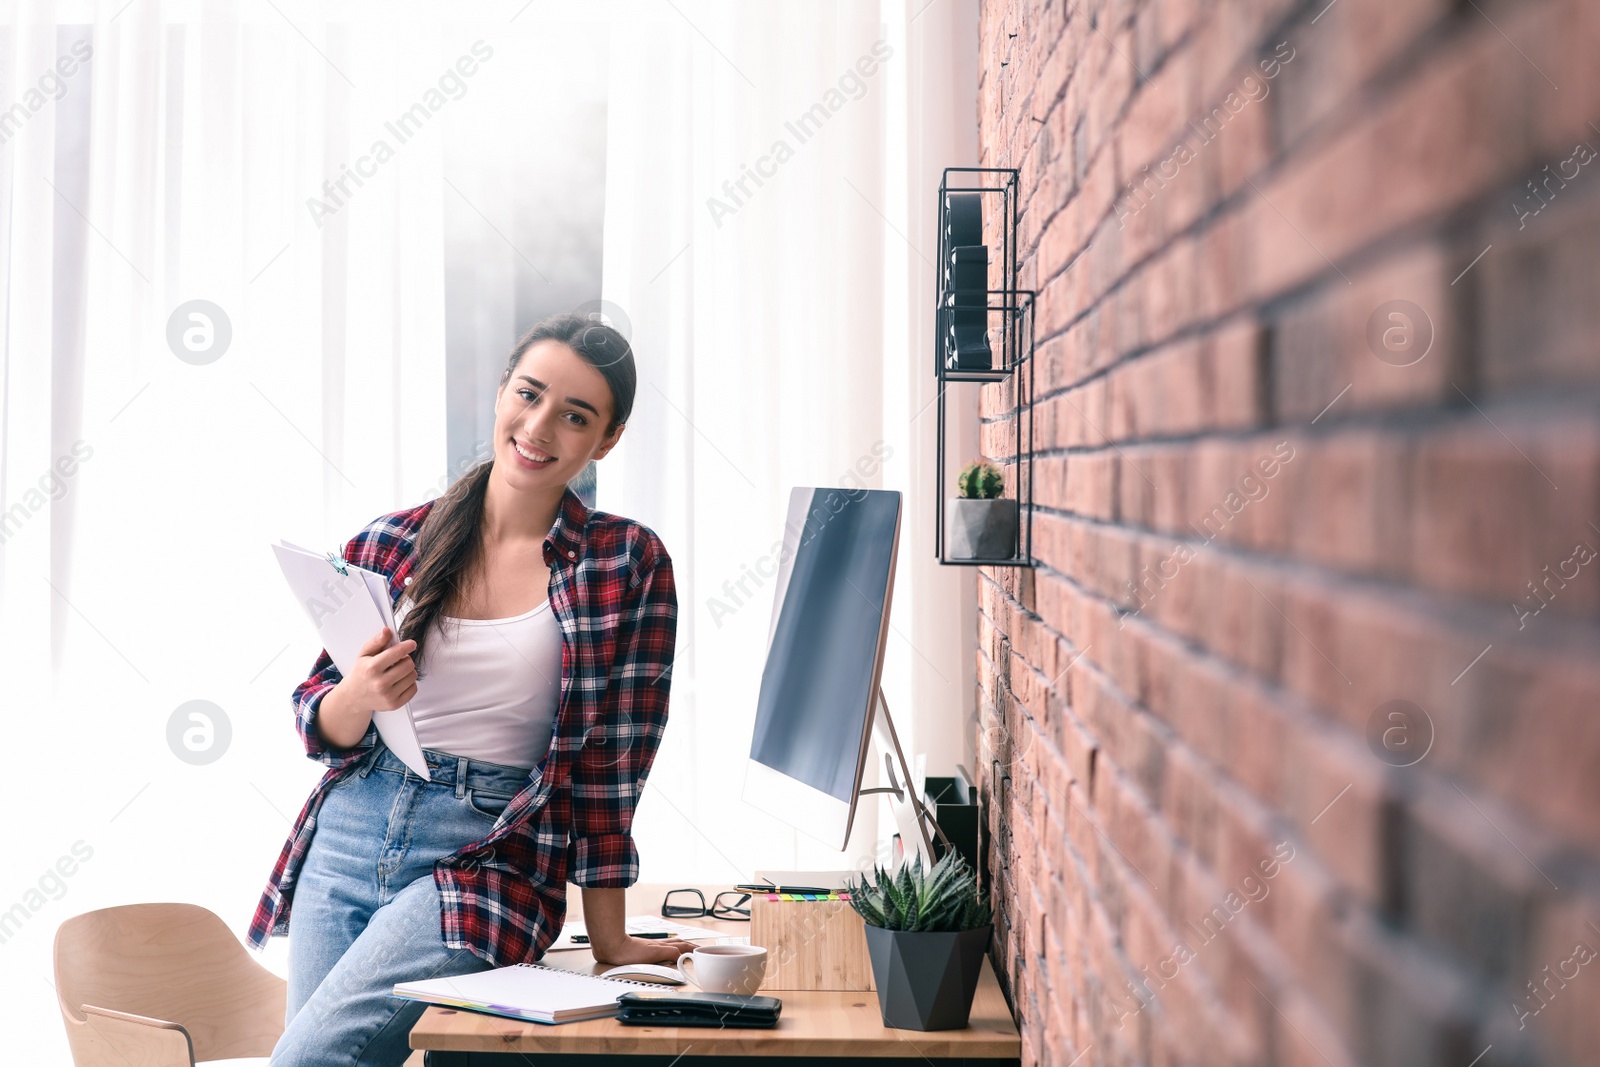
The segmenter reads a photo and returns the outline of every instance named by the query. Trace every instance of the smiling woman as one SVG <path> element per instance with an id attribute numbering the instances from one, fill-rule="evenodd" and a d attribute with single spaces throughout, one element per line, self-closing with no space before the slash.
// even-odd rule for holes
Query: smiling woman
<path id="1" fill-rule="evenodd" d="M 386 628 L 372 637 L 347 676 L 323 653 L 293 695 L 306 754 L 329 766 L 283 848 L 250 930 L 257 948 L 272 934 L 291 933 L 285 1031 L 273 1053 L 273 1067 L 324 1063 L 327 1049 L 354 1050 L 357 1064 L 400 1064 L 421 1005 L 389 996 L 395 983 L 538 960 L 563 927 L 568 881 L 582 887 L 588 932 L 597 961 L 617 963 L 669 962 L 694 945 L 630 937 L 623 919 L 623 890 L 639 876 L 632 817 L 665 727 L 678 607 L 671 559 L 656 533 L 632 519 L 587 508 L 567 482 L 614 447 L 632 410 L 636 379 L 630 345 L 616 329 L 570 313 L 543 320 L 517 342 L 496 389 L 490 459 L 469 471 L 439 499 L 379 517 L 345 546 L 346 560 L 382 575 L 397 604 L 398 642 Z M 389 753 L 372 724 L 375 712 L 409 706 L 429 769 L 425 780 Z"/>

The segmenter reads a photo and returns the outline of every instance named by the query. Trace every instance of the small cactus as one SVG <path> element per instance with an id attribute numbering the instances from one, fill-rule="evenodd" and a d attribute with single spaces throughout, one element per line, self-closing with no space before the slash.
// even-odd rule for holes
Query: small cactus
<path id="1" fill-rule="evenodd" d="M 958 477 L 958 489 L 961 497 L 972 499 L 993 499 L 1001 496 L 1003 488 L 1003 477 L 1001 471 L 993 464 L 980 460 L 976 460 L 964 469 Z"/>

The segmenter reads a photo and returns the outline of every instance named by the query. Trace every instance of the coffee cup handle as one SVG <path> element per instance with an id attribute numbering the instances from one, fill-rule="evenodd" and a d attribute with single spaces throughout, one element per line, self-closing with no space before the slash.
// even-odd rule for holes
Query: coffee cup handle
<path id="1" fill-rule="evenodd" d="M 698 982 L 685 968 L 686 962 L 692 963 L 693 959 L 693 952 L 687 952 L 680 955 L 677 961 L 676 967 L 680 975 L 686 983 L 693 984 L 697 989 L 699 986 Z"/>

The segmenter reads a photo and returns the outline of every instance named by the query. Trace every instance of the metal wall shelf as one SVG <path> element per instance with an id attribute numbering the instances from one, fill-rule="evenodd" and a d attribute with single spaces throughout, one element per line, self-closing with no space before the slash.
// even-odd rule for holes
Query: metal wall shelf
<path id="1" fill-rule="evenodd" d="M 939 257 L 935 271 L 935 309 L 934 367 L 937 385 L 936 512 L 935 556 L 942 565 L 1032 566 L 1033 468 L 1033 348 L 1035 292 L 1017 289 L 1017 170 L 1009 168 L 946 168 L 941 178 L 937 207 Z M 1010 556 L 951 555 L 947 502 L 955 499 L 956 466 L 946 471 L 947 390 L 1005 382 L 1011 380 L 1012 449 L 1009 456 L 984 457 L 1001 469 L 1005 481 L 1001 499 L 1016 500 L 1017 530 Z M 987 256 L 996 222 L 1000 256 L 995 264 Z"/>

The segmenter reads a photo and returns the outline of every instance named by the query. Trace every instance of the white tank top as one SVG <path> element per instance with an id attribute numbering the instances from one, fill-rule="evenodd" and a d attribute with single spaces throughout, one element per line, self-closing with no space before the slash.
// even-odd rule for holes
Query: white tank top
<path id="1" fill-rule="evenodd" d="M 488 620 L 449 619 L 442 630 L 437 620 L 428 636 L 426 677 L 420 679 L 410 707 L 421 747 L 523 769 L 534 768 L 548 752 L 560 697 L 562 646 L 560 626 L 547 601 L 516 617 Z M 396 612 L 397 631 L 411 605 L 407 598 Z"/>

